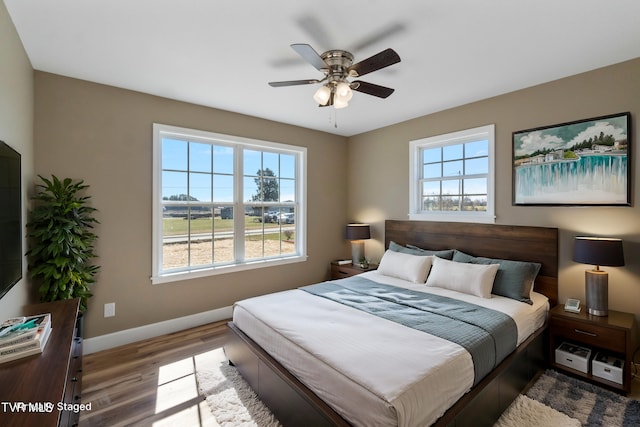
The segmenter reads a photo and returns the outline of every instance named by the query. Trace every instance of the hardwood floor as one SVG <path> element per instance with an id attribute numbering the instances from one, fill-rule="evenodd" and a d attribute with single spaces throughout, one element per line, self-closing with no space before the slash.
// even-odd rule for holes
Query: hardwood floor
<path id="1" fill-rule="evenodd" d="M 210 414 L 209 406 L 198 392 L 195 379 L 195 367 L 197 363 L 197 355 L 221 348 L 227 339 L 226 320 L 92 354 L 83 356 L 82 403 L 91 403 L 91 410 L 81 413 L 80 425 L 84 427 L 95 426 L 193 426 L 219 426 Z"/>

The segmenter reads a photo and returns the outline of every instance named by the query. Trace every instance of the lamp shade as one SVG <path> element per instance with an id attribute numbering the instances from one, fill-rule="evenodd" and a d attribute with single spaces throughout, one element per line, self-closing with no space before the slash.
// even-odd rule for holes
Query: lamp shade
<path id="1" fill-rule="evenodd" d="M 622 239 L 612 238 L 586 237 L 576 237 L 574 243 L 574 254 L 573 259 L 577 262 L 599 266 L 624 266 L 624 257 L 622 243 Z"/>
<path id="2" fill-rule="evenodd" d="M 369 224 L 348 224 L 346 228 L 346 240 L 359 240 L 370 239 L 370 228 Z"/>

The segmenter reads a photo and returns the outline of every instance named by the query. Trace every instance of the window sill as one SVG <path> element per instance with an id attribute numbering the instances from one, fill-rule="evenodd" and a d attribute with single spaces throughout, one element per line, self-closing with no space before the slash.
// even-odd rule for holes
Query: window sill
<path id="1" fill-rule="evenodd" d="M 301 262 L 305 262 L 308 256 L 292 256 L 283 258 L 255 260 L 240 264 L 227 265 L 197 269 L 166 274 L 159 276 L 152 276 L 151 279 L 152 284 L 160 284 L 218 275 L 275 266 L 284 265 Z"/>

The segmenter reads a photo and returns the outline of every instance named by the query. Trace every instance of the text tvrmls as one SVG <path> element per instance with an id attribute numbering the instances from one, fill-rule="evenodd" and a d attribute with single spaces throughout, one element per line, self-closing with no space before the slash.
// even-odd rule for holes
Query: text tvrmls
<path id="1" fill-rule="evenodd" d="M 52 413 L 55 407 L 60 411 L 67 411 L 77 413 L 83 411 L 91 411 L 91 407 L 92 403 L 80 404 L 73 404 L 62 402 L 55 404 L 51 402 L 0 402 L 0 406 L 3 412 L 43 413 Z"/>

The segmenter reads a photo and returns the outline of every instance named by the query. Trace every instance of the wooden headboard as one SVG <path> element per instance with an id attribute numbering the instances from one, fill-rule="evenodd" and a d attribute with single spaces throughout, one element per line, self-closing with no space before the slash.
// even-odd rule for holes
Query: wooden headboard
<path id="1" fill-rule="evenodd" d="M 411 244 L 421 248 L 435 250 L 456 249 L 475 256 L 522 261 L 539 262 L 542 266 L 535 283 L 534 289 L 548 297 L 551 307 L 557 304 L 558 298 L 558 228 L 541 227 L 442 222 L 385 220 L 385 247 L 389 248 L 389 242 L 393 241 L 402 245 Z"/>

